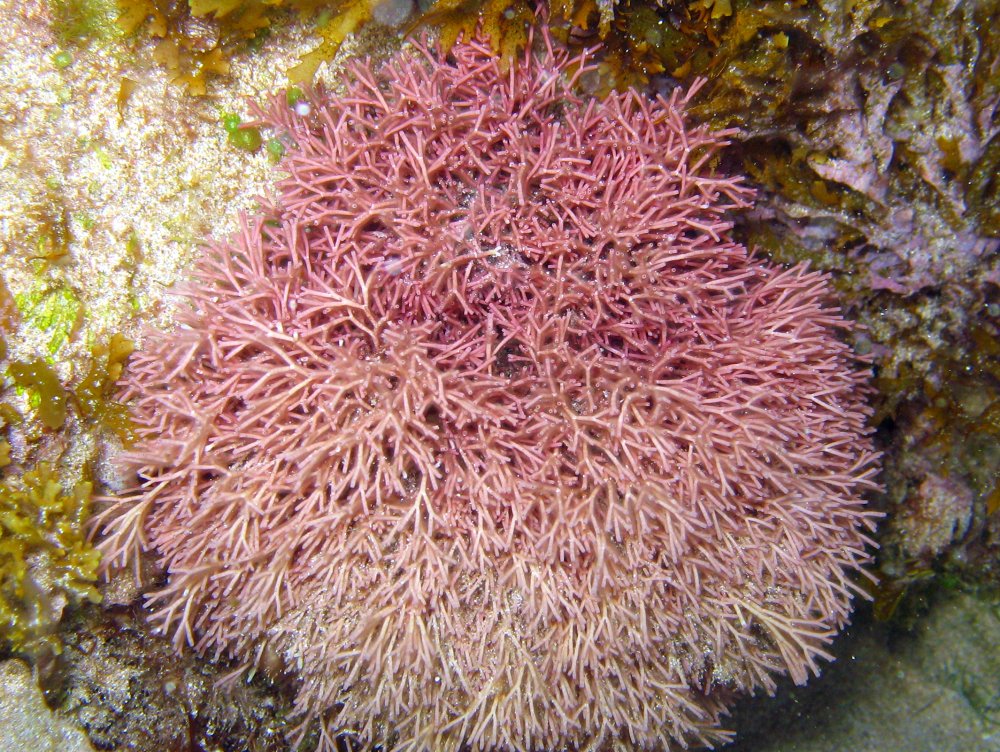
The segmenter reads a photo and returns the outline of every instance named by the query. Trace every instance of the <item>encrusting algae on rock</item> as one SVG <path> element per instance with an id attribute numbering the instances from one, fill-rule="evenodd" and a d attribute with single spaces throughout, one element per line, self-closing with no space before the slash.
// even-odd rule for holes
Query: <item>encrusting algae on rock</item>
<path id="1" fill-rule="evenodd" d="M 804 683 L 849 615 L 875 517 L 862 498 L 875 487 L 866 366 L 841 338 L 853 328 L 831 303 L 826 278 L 801 266 L 783 270 L 732 241 L 725 212 L 749 205 L 750 190 L 710 170 L 724 137 L 683 121 L 691 91 L 651 100 L 633 92 L 586 101 L 574 89 L 593 64 L 558 51 L 544 32 L 516 67 L 506 71 L 483 41 L 460 42 L 447 55 L 418 46 L 400 53 L 380 72 L 353 65 L 341 97 L 319 89 L 291 107 L 282 95 L 250 126 L 271 128 L 287 147 L 276 194 L 229 239 L 211 244 L 184 287 L 174 330 L 147 333 L 122 383 L 136 423 L 136 444 L 121 457 L 125 490 L 97 516 L 109 567 L 132 567 L 148 549 L 166 569 L 167 583 L 148 597 L 154 623 L 181 649 L 234 657 L 245 669 L 278 663 L 299 680 L 295 711 L 306 727 L 319 722 L 321 749 L 333 749 L 341 733 L 365 747 L 392 745 L 398 750 L 529 749 L 624 743 L 653 751 L 723 741 L 720 718 L 734 694 L 773 689 L 779 673 Z"/>

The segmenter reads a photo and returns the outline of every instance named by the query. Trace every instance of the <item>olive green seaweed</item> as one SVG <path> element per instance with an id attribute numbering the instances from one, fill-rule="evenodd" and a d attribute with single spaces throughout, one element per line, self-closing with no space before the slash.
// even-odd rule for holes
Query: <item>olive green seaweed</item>
<path id="1" fill-rule="evenodd" d="M 61 484 L 53 467 L 47 463 L 40 463 L 35 469 L 20 475 L 5 476 L 0 484 L 0 638 L 15 651 L 35 654 L 46 649 L 59 653 L 59 645 L 55 632 L 65 606 L 70 603 L 100 602 L 101 597 L 95 585 L 100 555 L 88 542 L 85 533 L 85 522 L 89 514 L 92 488 L 90 481 L 80 481 L 68 492 Z M 7 441 L 0 441 L 0 462 L 7 459 Z"/>

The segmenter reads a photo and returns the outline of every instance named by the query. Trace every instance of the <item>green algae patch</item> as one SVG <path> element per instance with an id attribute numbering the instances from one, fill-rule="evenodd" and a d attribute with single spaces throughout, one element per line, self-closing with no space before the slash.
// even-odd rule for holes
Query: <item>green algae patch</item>
<path id="1" fill-rule="evenodd" d="M 73 61 L 72 53 L 62 50 L 53 55 L 52 59 L 53 65 L 58 69 L 63 69 L 69 67 Z"/>
<path id="2" fill-rule="evenodd" d="M 285 148 L 281 141 L 276 138 L 271 138 L 266 142 L 265 147 L 269 158 L 272 163 L 278 163 L 285 154 Z"/>
<path id="3" fill-rule="evenodd" d="M 258 150 L 263 142 L 259 129 L 255 127 L 243 125 L 240 116 L 232 113 L 223 113 L 220 118 L 227 135 L 227 139 L 230 145 L 243 151 L 254 152 Z"/>
<path id="4" fill-rule="evenodd" d="M 58 654 L 60 648 L 55 632 L 65 605 L 85 602 L 98 603 L 102 599 L 95 585 L 101 554 L 86 541 L 85 524 L 90 512 L 92 485 L 87 481 L 82 481 L 69 490 L 64 489 L 50 464 L 40 463 L 35 469 L 18 476 L 5 477 L 0 485 L 0 639 L 16 651 L 36 654 L 47 649 Z"/>
<path id="5" fill-rule="evenodd" d="M 48 4 L 54 20 L 53 27 L 61 44 L 84 43 L 93 39 L 104 40 L 114 39 L 121 36 L 122 32 L 116 23 L 117 11 L 114 0 L 49 0 Z"/>
<path id="6" fill-rule="evenodd" d="M 69 286 L 61 286 L 51 290 L 43 288 L 15 297 L 17 307 L 26 324 L 49 334 L 46 349 L 50 355 L 55 354 L 60 348 L 78 329 L 82 319 L 83 307 L 75 292 Z"/>

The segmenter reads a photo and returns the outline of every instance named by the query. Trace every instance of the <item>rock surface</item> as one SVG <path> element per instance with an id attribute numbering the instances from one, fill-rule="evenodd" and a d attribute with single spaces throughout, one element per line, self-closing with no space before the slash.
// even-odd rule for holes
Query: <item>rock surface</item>
<path id="1" fill-rule="evenodd" d="M 910 632 L 901 633 L 883 625 L 860 626 L 835 644 L 837 660 L 826 668 L 823 675 L 805 687 L 784 686 L 774 698 L 755 698 L 740 706 L 728 726 L 738 731 L 738 742 L 724 749 L 729 752 L 1000 752 L 1000 635 L 1000 602 L 982 601 L 967 595 L 942 596 Z"/>
<path id="2" fill-rule="evenodd" d="M 58 713 L 55 713 L 46 706 L 41 690 L 35 682 L 29 667 L 21 660 L 9 660 L 0 664 L 0 750 L 30 752 L 94 752 L 84 732 Z"/>

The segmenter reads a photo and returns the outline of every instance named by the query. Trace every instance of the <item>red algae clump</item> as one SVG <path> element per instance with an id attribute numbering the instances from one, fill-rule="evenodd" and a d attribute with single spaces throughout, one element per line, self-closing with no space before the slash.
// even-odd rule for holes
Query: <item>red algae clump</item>
<path id="1" fill-rule="evenodd" d="M 527 750 L 628 745 L 650 751 L 721 742 L 720 717 L 733 695 L 772 688 L 782 672 L 803 683 L 849 614 L 875 515 L 864 507 L 878 461 L 868 434 L 867 373 L 843 339 L 852 327 L 830 301 L 825 277 L 801 267 L 783 269 L 761 260 L 730 239 L 725 211 L 748 205 L 750 190 L 709 170 L 722 137 L 684 123 L 685 93 L 654 101 L 630 91 L 593 102 L 574 93 L 587 61 L 569 60 L 543 37 L 517 66 L 505 72 L 483 42 L 460 43 L 445 57 L 416 45 L 376 72 L 356 64 L 341 95 L 317 91 L 289 106 L 284 96 L 257 117 L 288 147 L 275 197 L 198 261 L 172 331 L 147 333 L 124 379 L 138 438 L 123 458 L 128 487 L 100 517 L 109 565 L 133 566 L 145 549 L 166 569 L 166 584 L 148 597 L 153 620 L 179 647 L 234 657 L 246 667 L 279 661 L 298 681 L 296 708 L 305 729 L 320 723 L 319 748 L 332 750 L 339 735 L 400 750 Z"/>

